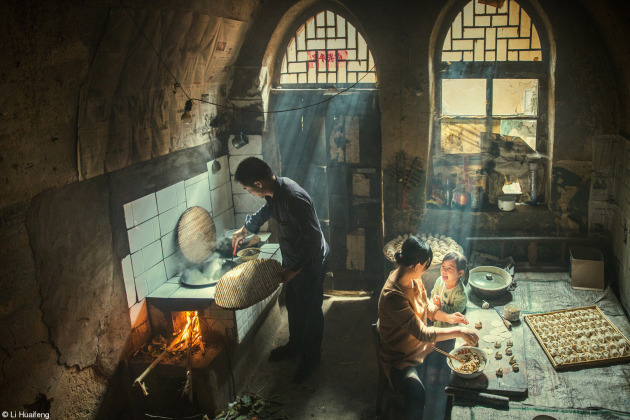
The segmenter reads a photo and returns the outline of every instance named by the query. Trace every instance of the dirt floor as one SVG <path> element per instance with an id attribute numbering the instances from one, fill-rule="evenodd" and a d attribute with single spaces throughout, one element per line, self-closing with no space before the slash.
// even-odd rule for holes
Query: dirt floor
<path id="1" fill-rule="evenodd" d="M 288 328 L 285 308 L 280 306 L 281 321 L 273 340 L 268 340 L 266 347 L 261 347 L 261 362 L 253 369 L 240 388 L 242 393 L 253 392 L 265 397 L 278 396 L 285 414 L 290 420 L 313 419 L 333 419 L 337 420 L 364 419 L 378 419 L 375 413 L 376 403 L 378 371 L 376 353 L 371 327 L 377 318 L 377 297 L 340 297 L 327 295 L 324 300 L 325 328 L 321 363 L 305 383 L 296 386 L 290 382 L 297 364 L 293 361 L 285 361 L 278 363 L 269 363 L 266 356 L 273 347 L 284 344 L 288 339 Z M 436 383 L 427 384 L 428 406 L 424 418 L 433 419 L 444 418 L 444 410 L 446 403 L 443 387 Z"/>

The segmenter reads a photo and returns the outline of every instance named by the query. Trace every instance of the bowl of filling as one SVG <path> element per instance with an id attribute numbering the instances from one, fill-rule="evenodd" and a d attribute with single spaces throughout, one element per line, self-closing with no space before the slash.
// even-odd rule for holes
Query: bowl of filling
<path id="1" fill-rule="evenodd" d="M 246 248 L 237 252 L 237 256 L 240 257 L 241 260 L 246 261 L 255 260 L 253 259 L 259 258 L 258 257 L 260 253 L 260 249 L 258 248 Z"/>
<path id="2" fill-rule="evenodd" d="M 447 363 L 453 372 L 459 376 L 467 379 L 474 378 L 480 375 L 488 364 L 487 357 L 484 351 L 476 347 L 466 346 L 462 346 L 454 349 L 450 352 L 451 355 L 461 359 L 463 363 L 451 358 L 447 358 Z"/>

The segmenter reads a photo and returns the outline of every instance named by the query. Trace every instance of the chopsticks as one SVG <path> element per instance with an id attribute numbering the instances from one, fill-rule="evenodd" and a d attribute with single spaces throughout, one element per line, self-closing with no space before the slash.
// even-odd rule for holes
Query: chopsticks
<path id="1" fill-rule="evenodd" d="M 432 349 L 448 357 L 460 362 L 461 363 L 465 363 L 465 361 L 438 348 L 434 346 L 433 345 Z"/>

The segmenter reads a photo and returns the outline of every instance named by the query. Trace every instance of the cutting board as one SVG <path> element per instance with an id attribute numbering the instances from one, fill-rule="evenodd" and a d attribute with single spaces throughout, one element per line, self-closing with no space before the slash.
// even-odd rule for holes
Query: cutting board
<path id="1" fill-rule="evenodd" d="M 475 378 L 469 379 L 462 378 L 453 373 L 451 377 L 450 386 L 478 391 L 515 397 L 527 397 L 527 378 L 525 360 L 525 349 L 523 336 L 524 322 L 515 323 L 511 331 L 511 337 L 503 339 L 500 349 L 495 348 L 494 343 L 485 341 L 483 337 L 491 335 L 491 331 L 497 332 L 500 327 L 502 332 L 509 331 L 503 325 L 499 316 L 493 308 L 487 309 L 467 309 L 466 316 L 472 329 L 477 321 L 482 321 L 482 330 L 475 329 L 479 337 L 478 347 L 482 349 L 489 348 L 493 352 L 487 356 L 489 363 L 481 375 Z M 513 372 L 509 362 L 510 357 L 505 354 L 506 342 L 511 339 L 513 343 L 512 350 L 520 368 L 518 372 Z M 496 371 L 501 366 L 504 371 L 503 377 L 497 377 Z M 497 350 L 503 354 L 502 359 L 498 360 L 494 357 Z M 455 343 L 456 347 L 465 344 L 459 339 Z M 503 313 L 503 307 L 497 307 L 500 313 Z"/>

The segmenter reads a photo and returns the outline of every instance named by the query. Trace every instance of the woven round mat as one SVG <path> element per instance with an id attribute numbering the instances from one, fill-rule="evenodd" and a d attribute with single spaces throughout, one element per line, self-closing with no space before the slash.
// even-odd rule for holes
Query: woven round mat
<path id="1" fill-rule="evenodd" d="M 195 206 L 188 209 L 183 213 L 179 220 L 177 229 L 178 237 L 178 243 L 184 257 L 190 262 L 198 264 L 207 260 L 214 250 L 216 239 L 216 229 L 211 215 L 202 207 Z"/>
<path id="2" fill-rule="evenodd" d="M 255 259 L 239 265 L 223 275 L 217 284 L 215 295 L 215 301 L 218 306 L 227 309 L 243 309 L 251 306 L 263 300 L 272 294 L 280 285 L 282 267 L 280 263 L 273 259 Z"/>

